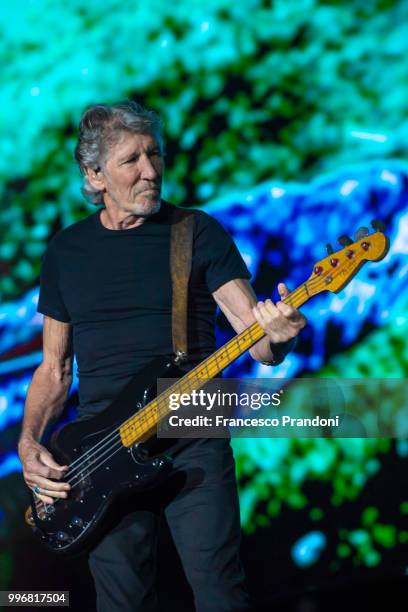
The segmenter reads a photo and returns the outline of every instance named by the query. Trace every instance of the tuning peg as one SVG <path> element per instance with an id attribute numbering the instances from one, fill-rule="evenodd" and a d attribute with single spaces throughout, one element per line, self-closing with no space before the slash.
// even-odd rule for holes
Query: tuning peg
<path id="1" fill-rule="evenodd" d="M 346 235 L 343 235 L 338 238 L 338 240 L 339 244 L 343 247 L 345 247 L 350 245 L 354 242 L 353 241 L 350 237 Z"/>
<path id="2" fill-rule="evenodd" d="M 329 243 L 326 244 L 326 248 L 328 255 L 330 255 L 334 253 L 334 250 L 331 244 Z"/>
<path id="3" fill-rule="evenodd" d="M 373 229 L 384 233 L 386 229 L 386 226 L 381 220 L 375 219 L 371 221 L 371 225 Z"/>
<path id="4" fill-rule="evenodd" d="M 355 235 L 355 240 L 358 241 L 366 237 L 369 233 L 369 229 L 366 227 L 360 227 L 357 231 Z"/>

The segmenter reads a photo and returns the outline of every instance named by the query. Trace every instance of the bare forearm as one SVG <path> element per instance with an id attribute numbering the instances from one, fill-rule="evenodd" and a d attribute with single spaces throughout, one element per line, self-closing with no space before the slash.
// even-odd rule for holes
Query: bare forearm
<path id="1" fill-rule="evenodd" d="M 72 379 L 70 374 L 63 374 L 54 372 L 42 364 L 37 369 L 34 374 L 28 391 L 25 405 L 22 432 L 20 438 L 19 447 L 27 441 L 34 440 L 39 441 L 43 434 L 47 425 L 61 414 L 71 383 Z"/>

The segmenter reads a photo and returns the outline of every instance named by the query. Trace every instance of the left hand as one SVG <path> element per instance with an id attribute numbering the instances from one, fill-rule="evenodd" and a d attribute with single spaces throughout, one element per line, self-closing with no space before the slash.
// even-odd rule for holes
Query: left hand
<path id="1" fill-rule="evenodd" d="M 274 304 L 269 298 L 265 302 L 259 301 L 253 309 L 254 315 L 258 322 L 269 338 L 271 342 L 275 344 L 287 342 L 298 335 L 307 322 L 306 318 L 296 309 L 281 301 Z M 289 294 L 289 290 L 284 283 L 278 283 L 278 291 L 282 300 Z"/>

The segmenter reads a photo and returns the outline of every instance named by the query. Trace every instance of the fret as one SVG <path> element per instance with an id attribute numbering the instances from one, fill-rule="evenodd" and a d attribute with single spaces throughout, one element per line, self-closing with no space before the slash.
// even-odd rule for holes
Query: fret
<path id="1" fill-rule="evenodd" d="M 242 333 L 242 337 L 245 343 L 245 345 L 247 345 L 249 340 L 250 340 L 250 333 L 249 335 L 248 330 L 246 330 Z"/>
<path id="2" fill-rule="evenodd" d="M 154 407 L 149 407 L 149 410 L 146 410 L 145 415 L 145 423 L 150 424 L 148 425 L 155 424 Z"/>
<path id="3" fill-rule="evenodd" d="M 207 378 L 210 377 L 207 361 L 207 360 L 203 362 L 202 366 L 202 370 L 206 372 L 207 376 Z"/>
<path id="4" fill-rule="evenodd" d="M 225 347 L 227 351 L 227 358 L 231 364 L 231 361 L 233 361 L 235 352 L 234 342 L 235 341 L 231 340 L 225 346 Z M 237 358 L 239 354 L 239 351 L 237 351 L 237 356 L 236 354 Z"/>
<path id="5" fill-rule="evenodd" d="M 223 347 L 217 351 L 218 357 L 224 364 L 226 357 L 226 353 L 224 349 L 224 347 Z M 221 366 L 224 367 L 225 367 L 225 365 Z"/>
<path id="6" fill-rule="evenodd" d="M 190 373 L 188 373 L 187 377 L 180 380 L 179 384 L 175 385 L 178 392 L 180 391 L 184 393 L 185 392 L 189 393 L 189 392 L 193 391 L 193 387 L 192 382 L 190 377 Z M 183 390 L 186 389 L 186 391 Z"/>
<path id="7" fill-rule="evenodd" d="M 169 412 L 168 401 L 168 397 L 164 398 L 159 402 L 158 417 L 158 421 Z"/>
<path id="8" fill-rule="evenodd" d="M 219 351 L 216 351 L 214 355 L 215 363 L 216 361 L 216 366 L 219 372 L 222 368 L 222 366 L 220 366 L 220 360 Z"/>
<path id="9" fill-rule="evenodd" d="M 228 342 L 224 347 L 225 358 L 229 361 L 230 359 L 230 342 Z"/>
<path id="10" fill-rule="evenodd" d="M 217 367 L 215 360 L 211 357 L 209 359 L 208 357 L 206 364 L 206 368 L 207 378 L 211 378 L 215 376 L 218 372 Z"/>
<path id="11" fill-rule="evenodd" d="M 247 332 L 251 341 L 255 340 L 253 334 L 255 330 L 253 325 L 247 329 Z"/>
<path id="12" fill-rule="evenodd" d="M 214 358 L 214 356 L 210 358 L 211 364 L 211 368 L 210 377 L 212 377 L 219 373 L 221 369 L 218 363 L 218 359 Z"/>

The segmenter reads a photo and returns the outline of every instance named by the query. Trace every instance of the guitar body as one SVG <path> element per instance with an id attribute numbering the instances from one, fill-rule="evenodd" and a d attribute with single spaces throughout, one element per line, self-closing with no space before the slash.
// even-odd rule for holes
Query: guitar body
<path id="1" fill-rule="evenodd" d="M 44 544 L 55 552 L 74 554 L 87 549 L 97 540 L 103 530 L 103 523 L 108 521 L 110 508 L 118 499 L 141 492 L 158 484 L 171 468 L 172 462 L 168 456 L 155 453 L 155 437 L 127 448 L 121 442 L 117 431 L 119 426 L 155 397 L 157 378 L 176 378 L 182 375 L 181 370 L 167 358 L 160 358 L 155 360 L 133 378 L 122 392 L 108 408 L 95 417 L 65 425 L 54 434 L 48 447 L 58 463 L 72 466 L 66 479 L 72 486 L 66 499 L 60 499 L 52 505 L 39 504 L 33 492 L 31 505 L 32 515 L 31 524 Z"/>

